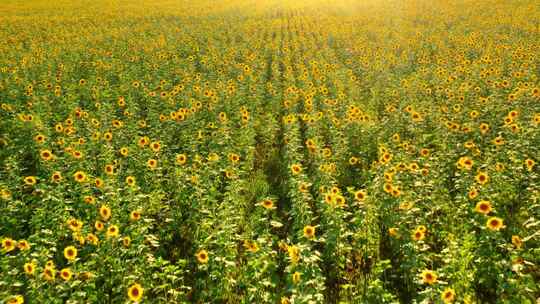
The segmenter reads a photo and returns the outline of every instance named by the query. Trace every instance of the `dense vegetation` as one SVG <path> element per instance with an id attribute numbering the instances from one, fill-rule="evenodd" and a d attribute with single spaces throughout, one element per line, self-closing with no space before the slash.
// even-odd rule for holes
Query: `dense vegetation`
<path id="1" fill-rule="evenodd" d="M 18 303 L 334 303 L 537 303 L 540 296 L 540 42 L 540 6 L 537 1 L 409 0 L 328 1 L 236 0 L 4 1 L 0 2 L 0 177 L 0 302 Z"/>

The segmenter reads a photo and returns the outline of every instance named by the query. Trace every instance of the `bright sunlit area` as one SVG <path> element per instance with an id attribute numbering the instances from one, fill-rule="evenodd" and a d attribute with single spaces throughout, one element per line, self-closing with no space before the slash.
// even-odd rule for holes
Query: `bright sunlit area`
<path id="1" fill-rule="evenodd" d="M 540 4 L 530 0 L 300 0 L 143 0 L 0 0 L 0 303 L 114 304 L 119 303 L 313 304 L 363 304 L 396 303 L 427 304 L 540 303 Z"/>

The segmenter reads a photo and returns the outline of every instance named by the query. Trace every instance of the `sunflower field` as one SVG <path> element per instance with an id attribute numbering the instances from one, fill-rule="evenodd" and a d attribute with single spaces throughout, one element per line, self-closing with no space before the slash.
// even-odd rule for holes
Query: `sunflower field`
<path id="1" fill-rule="evenodd" d="M 0 303 L 298 303 L 540 303 L 540 4 L 533 0 L 221 0 L 113 0 L 1 0 L 0 11 Z"/>

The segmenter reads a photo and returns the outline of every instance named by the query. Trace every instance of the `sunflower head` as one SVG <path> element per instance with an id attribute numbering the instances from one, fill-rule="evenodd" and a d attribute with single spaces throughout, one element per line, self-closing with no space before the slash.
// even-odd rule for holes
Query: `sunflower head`
<path id="1" fill-rule="evenodd" d="M 485 200 L 484 200 L 477 202 L 475 209 L 476 212 L 481 213 L 485 215 L 488 215 L 492 210 L 492 206 L 490 202 Z"/>
<path id="2" fill-rule="evenodd" d="M 422 270 L 421 276 L 423 283 L 428 284 L 433 284 L 437 282 L 437 275 L 434 271 L 430 270 L 424 270 L 423 272 Z"/>
<path id="3" fill-rule="evenodd" d="M 72 273 L 70 269 L 71 268 L 65 268 L 61 270 L 60 271 L 60 277 L 65 281 L 69 281 L 72 277 Z"/>
<path id="4" fill-rule="evenodd" d="M 78 251 L 77 250 L 74 246 L 69 246 L 65 248 L 64 249 L 64 257 L 69 261 L 73 261 L 76 259 Z"/>
<path id="5" fill-rule="evenodd" d="M 305 237 L 309 239 L 310 239 L 314 238 L 315 234 L 315 227 L 310 225 L 306 225 L 303 230 L 304 236 Z"/>
<path id="6" fill-rule="evenodd" d="M 31 275 L 33 275 L 35 271 L 36 266 L 35 265 L 33 262 L 29 262 L 24 264 L 23 268 L 26 274 Z"/>
<path id="7" fill-rule="evenodd" d="M 208 263 L 209 257 L 209 255 L 207 251 L 205 250 L 200 250 L 196 255 L 197 261 L 202 264 L 204 264 Z"/>
<path id="8" fill-rule="evenodd" d="M 135 302 L 139 302 L 142 298 L 144 291 L 144 290 L 140 284 L 136 283 L 134 284 L 128 288 L 128 297 L 131 301 Z"/>
<path id="9" fill-rule="evenodd" d="M 500 218 L 496 217 L 492 217 L 488 219 L 486 223 L 487 228 L 494 231 L 497 231 L 503 228 L 504 227 L 503 220 Z"/>
<path id="10" fill-rule="evenodd" d="M 455 298 L 455 292 L 452 288 L 448 287 L 441 293 L 441 298 L 444 303 L 450 303 L 454 302 Z"/>

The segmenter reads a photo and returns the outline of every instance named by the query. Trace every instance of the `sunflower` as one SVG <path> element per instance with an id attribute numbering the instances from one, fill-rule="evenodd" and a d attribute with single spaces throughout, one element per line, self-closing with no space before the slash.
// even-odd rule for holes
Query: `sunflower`
<path id="1" fill-rule="evenodd" d="M 307 193 L 309 190 L 310 185 L 308 183 L 302 182 L 299 186 L 298 188 L 300 192 L 305 193 Z"/>
<path id="2" fill-rule="evenodd" d="M 110 132 L 105 132 L 103 136 L 103 138 L 107 141 L 111 141 L 113 137 L 113 134 Z"/>
<path id="3" fill-rule="evenodd" d="M 425 148 L 424 148 L 420 150 L 420 155 L 423 157 L 428 157 L 429 155 L 429 150 Z"/>
<path id="4" fill-rule="evenodd" d="M 526 166 L 528 171 L 531 171 L 533 168 L 535 164 L 535 161 L 531 159 L 527 159 L 525 160 L 525 164 Z"/>
<path id="5" fill-rule="evenodd" d="M 9 252 L 14 250 L 16 247 L 17 242 L 10 238 L 4 238 L 1 243 L 2 243 L 2 248 L 5 252 Z"/>
<path id="6" fill-rule="evenodd" d="M 184 165 L 186 163 L 187 159 L 186 155 L 184 154 L 179 154 L 177 155 L 176 156 L 176 163 L 180 165 Z"/>
<path id="7" fill-rule="evenodd" d="M 295 175 L 300 174 L 302 172 L 302 168 L 300 164 L 294 164 L 291 166 L 291 170 L 294 176 Z"/>
<path id="8" fill-rule="evenodd" d="M 345 204 L 346 200 L 346 198 L 339 194 L 334 196 L 334 202 L 335 206 L 343 207 L 347 204 Z"/>
<path id="9" fill-rule="evenodd" d="M 108 175 L 113 175 L 114 173 L 114 166 L 111 164 L 109 164 L 105 166 L 105 173 Z"/>
<path id="10" fill-rule="evenodd" d="M 136 181 L 135 177 L 131 176 L 127 176 L 125 180 L 128 185 L 130 186 L 134 186 L 136 182 Z"/>
<path id="11" fill-rule="evenodd" d="M 475 180 L 481 185 L 482 185 L 486 184 L 489 180 L 489 176 L 487 172 L 480 172 L 476 175 Z"/>
<path id="12" fill-rule="evenodd" d="M 50 281 L 54 281 L 56 275 L 56 271 L 55 271 L 54 267 L 45 267 L 43 271 L 43 276 L 45 280 Z"/>
<path id="13" fill-rule="evenodd" d="M 393 228 L 388 228 L 388 234 L 393 237 L 397 237 L 399 235 L 399 231 L 398 228 L 392 227 Z"/>
<path id="14" fill-rule="evenodd" d="M 152 142 L 150 145 L 151 149 L 155 152 L 159 152 L 161 148 L 161 146 L 160 142 L 156 141 L 157 142 Z"/>
<path id="15" fill-rule="evenodd" d="M 478 195 L 478 190 L 474 187 L 469 190 L 468 195 L 469 199 L 473 199 L 477 197 Z"/>
<path id="16" fill-rule="evenodd" d="M 354 195 L 356 200 L 359 201 L 364 201 L 366 199 L 367 195 L 367 194 L 366 190 L 359 190 L 354 193 Z"/>
<path id="17" fill-rule="evenodd" d="M 421 114 L 415 111 L 412 111 L 411 113 L 411 117 L 414 122 L 419 122 L 423 120 Z"/>
<path id="18" fill-rule="evenodd" d="M 492 140 L 492 143 L 497 146 L 503 145 L 504 144 L 504 140 L 502 136 L 498 136 Z"/>
<path id="19" fill-rule="evenodd" d="M 219 120 L 222 122 L 226 122 L 227 120 L 227 116 L 225 112 L 220 112 L 218 116 Z"/>
<path id="20" fill-rule="evenodd" d="M 119 153 L 123 156 L 125 157 L 128 156 L 129 151 L 127 147 L 122 147 L 121 149 L 120 147 Z"/>
<path id="21" fill-rule="evenodd" d="M 51 151 L 49 150 L 41 150 L 40 153 L 41 158 L 46 161 L 48 161 L 52 159 L 53 157 L 53 155 Z"/>
<path id="22" fill-rule="evenodd" d="M 425 232 L 417 228 L 414 232 L 413 231 L 412 237 L 415 241 L 419 241 L 424 239 L 425 237 Z"/>
<path id="23" fill-rule="evenodd" d="M 502 219 L 497 217 L 492 217 L 487 220 L 486 225 L 490 230 L 497 231 L 504 227 Z"/>
<path id="24" fill-rule="evenodd" d="M 490 128 L 488 124 L 486 123 L 481 123 L 479 127 L 480 131 L 482 134 L 486 134 L 488 132 Z"/>
<path id="25" fill-rule="evenodd" d="M 517 235 L 512 235 L 511 240 L 513 245 L 518 249 L 519 249 L 523 246 L 523 242 L 521 238 Z"/>
<path id="26" fill-rule="evenodd" d="M 90 244 L 94 245 L 98 245 L 99 241 L 99 239 L 95 234 L 91 233 L 89 233 L 86 238 L 86 239 Z"/>
<path id="27" fill-rule="evenodd" d="M 468 157 L 464 156 L 458 160 L 457 167 L 461 169 L 471 170 L 473 166 L 474 163 L 473 160 Z"/>
<path id="28" fill-rule="evenodd" d="M 28 241 L 26 240 L 20 240 L 17 242 L 17 246 L 19 250 L 24 251 L 25 251 L 30 249 L 30 245 Z"/>
<path id="29" fill-rule="evenodd" d="M 113 120 L 112 122 L 112 126 L 116 128 L 119 128 L 123 126 L 123 122 L 119 120 Z"/>
<path id="30" fill-rule="evenodd" d="M 475 211 L 482 214 L 487 215 L 492 211 L 492 206 L 490 202 L 485 200 L 482 200 L 477 203 L 475 207 Z"/>
<path id="31" fill-rule="evenodd" d="M 17 295 L 10 297 L 10 299 L 5 303 L 8 304 L 23 304 L 24 302 L 24 297 L 21 295 Z"/>
<path id="32" fill-rule="evenodd" d="M 24 178 L 24 183 L 29 186 L 35 185 L 37 181 L 36 177 L 32 176 L 28 176 Z"/>
<path id="33" fill-rule="evenodd" d="M 65 248 L 64 249 L 64 257 L 69 261 L 73 261 L 76 259 L 78 251 L 77 250 L 74 246 L 69 246 Z"/>
<path id="34" fill-rule="evenodd" d="M 147 162 L 147 166 L 151 169 L 155 169 L 157 165 L 157 160 L 153 159 L 149 159 Z"/>
<path id="35" fill-rule="evenodd" d="M 434 271 L 430 270 L 423 270 L 421 274 L 421 276 L 423 283 L 428 284 L 433 284 L 437 282 L 437 275 Z"/>
<path id="36" fill-rule="evenodd" d="M 448 287 L 441 293 L 441 299 L 442 299 L 444 303 L 452 303 L 455 299 L 455 292 L 452 288 Z"/>
<path id="37" fill-rule="evenodd" d="M 389 162 L 392 158 L 392 154 L 388 153 L 389 152 L 384 152 L 381 156 L 379 160 L 382 164 L 385 164 Z"/>
<path id="38" fill-rule="evenodd" d="M 257 253 L 255 252 L 259 251 L 259 247 L 257 243 L 255 242 L 247 242 L 246 246 L 248 250 L 249 251 L 253 253 Z"/>
<path id="39" fill-rule="evenodd" d="M 119 230 L 117 226 L 115 225 L 110 225 L 107 230 L 106 235 L 108 237 L 117 237 L 119 234 Z"/>
<path id="40" fill-rule="evenodd" d="M 87 177 L 85 173 L 81 171 L 76 171 L 73 176 L 76 182 L 82 183 L 85 182 Z"/>
<path id="41" fill-rule="evenodd" d="M 127 248 L 128 247 L 130 246 L 131 242 L 131 238 L 128 236 L 124 236 L 126 237 L 122 238 L 122 242 L 123 246 Z"/>
<path id="42" fill-rule="evenodd" d="M 310 239 L 314 238 L 315 234 L 315 227 L 310 225 L 306 225 L 303 229 L 303 233 L 306 238 Z"/>
<path id="43" fill-rule="evenodd" d="M 83 157 L 83 153 L 80 151 L 75 151 L 77 150 L 73 151 L 72 151 L 71 155 L 75 158 L 77 159 L 81 159 Z"/>
<path id="44" fill-rule="evenodd" d="M 228 156 L 229 160 L 233 163 L 237 163 L 240 159 L 240 156 L 239 155 L 234 153 L 230 153 Z"/>
<path id="45" fill-rule="evenodd" d="M 128 296 L 129 299 L 134 302 L 139 302 L 142 298 L 144 291 L 144 290 L 140 284 L 136 283 L 129 287 L 127 292 Z"/>
<path id="46" fill-rule="evenodd" d="M 260 205 L 267 209 L 275 209 L 274 203 L 273 201 L 269 199 L 267 199 L 263 200 L 260 204 L 262 204 Z"/>
<path id="47" fill-rule="evenodd" d="M 46 138 L 44 135 L 40 134 L 39 134 L 35 136 L 34 139 L 37 143 L 42 144 L 45 142 Z M 61 128 L 61 125 L 60 126 Z"/>
<path id="48" fill-rule="evenodd" d="M 209 257 L 208 252 L 205 250 L 200 250 L 196 255 L 197 261 L 202 264 L 204 264 L 208 263 Z"/>
<path id="49" fill-rule="evenodd" d="M 103 180 L 100 178 L 96 178 L 94 181 L 94 183 L 97 188 L 101 188 L 104 184 Z"/>
<path id="50" fill-rule="evenodd" d="M 24 271 L 27 275 L 33 275 L 35 271 L 36 267 L 34 263 L 32 262 L 27 262 L 29 263 L 25 263 L 23 267 Z"/>
<path id="51" fill-rule="evenodd" d="M 70 268 L 65 268 L 61 270 L 60 271 L 60 277 L 65 281 L 69 281 L 72 277 L 72 273 Z"/>
<path id="52" fill-rule="evenodd" d="M 104 228 L 104 223 L 98 220 L 98 222 L 97 220 L 94 224 L 94 228 L 98 231 L 102 231 Z"/>
<path id="53" fill-rule="evenodd" d="M 103 220 L 106 221 L 110 218 L 112 213 L 110 207 L 109 207 L 106 205 L 102 205 L 99 209 L 99 213 Z"/>
<path id="54" fill-rule="evenodd" d="M 83 199 L 85 203 L 90 204 L 94 204 L 96 200 L 94 196 L 88 195 L 83 198 L 85 199 Z"/>
<path id="55" fill-rule="evenodd" d="M 135 221 L 139 220 L 141 217 L 141 212 L 139 210 L 135 210 L 130 213 L 130 220 Z"/>
<path id="56" fill-rule="evenodd" d="M 72 218 L 67 221 L 68 228 L 72 231 L 80 231 L 84 223 L 76 219 Z"/>

